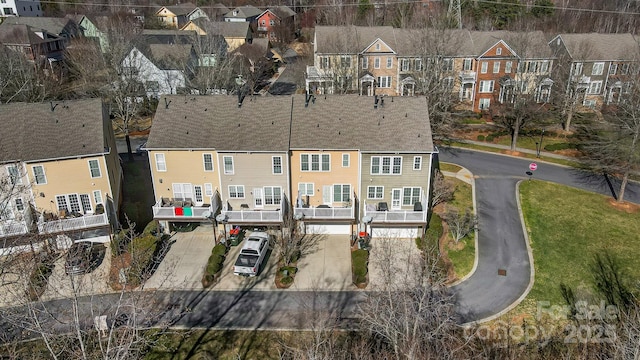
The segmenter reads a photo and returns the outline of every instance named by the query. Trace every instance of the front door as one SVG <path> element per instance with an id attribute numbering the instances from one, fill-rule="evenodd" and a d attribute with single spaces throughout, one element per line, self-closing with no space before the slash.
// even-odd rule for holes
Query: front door
<path id="1" fill-rule="evenodd" d="M 263 204 L 264 204 L 262 188 L 254 188 L 253 191 L 254 203 L 254 207 L 257 208 L 263 208 Z"/>
<path id="2" fill-rule="evenodd" d="M 323 204 L 327 205 L 331 205 L 332 203 L 332 186 L 330 185 L 324 185 L 323 188 L 323 194 L 322 192 L 323 200 Z"/>
<path id="3" fill-rule="evenodd" d="M 402 193 L 402 189 L 392 189 L 392 193 L 391 210 L 400 210 L 401 208 Z"/>

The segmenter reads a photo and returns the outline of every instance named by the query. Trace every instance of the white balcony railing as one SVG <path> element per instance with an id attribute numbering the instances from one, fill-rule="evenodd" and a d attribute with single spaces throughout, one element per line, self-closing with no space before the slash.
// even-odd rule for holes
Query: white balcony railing
<path id="1" fill-rule="evenodd" d="M 223 210 L 221 213 L 227 217 L 227 223 L 250 223 L 254 222 L 265 223 L 273 223 L 282 222 L 282 210 L 249 210 L 231 211 L 227 211 Z"/>
<path id="2" fill-rule="evenodd" d="M 424 211 L 393 210 L 395 211 L 365 211 L 365 216 L 369 216 L 373 219 L 372 222 L 375 223 L 419 223 L 426 222 L 427 213 L 428 212 Z"/>
<path id="3" fill-rule="evenodd" d="M 264 32 L 268 31 L 267 30 L 267 27 L 265 26 L 258 26 L 257 29 L 257 31 Z"/>
<path id="4" fill-rule="evenodd" d="M 208 219 L 204 216 L 207 212 L 211 213 L 211 206 L 193 206 L 187 207 L 165 206 L 161 206 L 157 204 L 153 208 L 153 212 L 154 218 L 163 219 L 170 219 L 183 220 L 189 218 L 200 220 Z"/>
<path id="5" fill-rule="evenodd" d="M 89 215 L 44 222 L 40 222 L 38 225 L 39 232 L 43 234 L 50 233 L 69 231 L 101 226 L 110 224 L 106 213 L 102 213 L 104 214 Z"/>
<path id="6" fill-rule="evenodd" d="M 302 208 L 298 207 L 294 209 L 294 214 L 303 214 L 305 219 L 354 219 L 354 207 L 340 208 L 321 208 L 317 207 L 309 208 Z"/>
<path id="7" fill-rule="evenodd" d="M 28 227 L 25 221 L 17 221 L 11 220 L 4 222 L 0 223 L 0 237 L 4 237 L 11 236 L 26 234 L 28 231 Z"/>

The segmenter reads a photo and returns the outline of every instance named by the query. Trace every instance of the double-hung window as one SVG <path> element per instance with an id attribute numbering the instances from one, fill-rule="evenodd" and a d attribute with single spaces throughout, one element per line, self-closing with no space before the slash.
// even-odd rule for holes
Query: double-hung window
<path id="1" fill-rule="evenodd" d="M 512 61 L 507 61 L 505 64 L 505 73 L 511 73 L 512 69 Z"/>
<path id="2" fill-rule="evenodd" d="M 499 73 L 500 71 L 501 62 L 499 61 L 494 61 L 493 66 L 493 73 Z"/>
<path id="3" fill-rule="evenodd" d="M 420 201 L 421 189 L 420 187 L 407 187 L 403 188 L 403 205 L 414 205 L 415 203 Z"/>
<path id="4" fill-rule="evenodd" d="M 312 183 L 299 183 L 298 186 L 298 190 L 300 195 L 303 196 L 313 196 L 314 194 L 314 184 Z"/>
<path id="5" fill-rule="evenodd" d="M 421 170 L 422 164 L 422 156 L 416 156 L 414 157 L 413 170 Z"/>
<path id="6" fill-rule="evenodd" d="M 467 58 L 463 60 L 463 70 L 466 71 L 471 71 L 472 69 L 472 59 L 468 58 Z"/>
<path id="7" fill-rule="evenodd" d="M 592 75 L 601 75 L 603 74 L 604 66 L 604 62 L 597 62 L 593 64 L 592 71 Z"/>
<path id="8" fill-rule="evenodd" d="M 205 171 L 209 172 L 214 170 L 213 163 L 213 158 L 211 153 L 204 153 L 203 155 L 203 159 L 204 171 Z"/>
<path id="9" fill-rule="evenodd" d="M 488 69 L 488 63 L 487 61 L 483 61 L 482 63 L 481 61 L 481 73 L 483 74 L 487 73 Z"/>
<path id="10" fill-rule="evenodd" d="M 229 185 L 229 197 L 232 198 L 239 199 L 243 199 L 245 196 L 244 185 Z"/>
<path id="11" fill-rule="evenodd" d="M 272 159 L 272 168 L 273 174 L 282 174 L 282 157 L 280 156 L 273 156 Z"/>
<path id="12" fill-rule="evenodd" d="M 391 86 L 391 76 L 381 76 L 379 77 L 378 78 L 378 87 L 381 88 L 390 88 Z"/>
<path id="13" fill-rule="evenodd" d="M 494 88 L 494 81 L 492 80 L 483 80 L 485 81 L 480 81 L 480 85 L 479 92 L 482 93 L 489 93 L 493 92 Z"/>
<path id="14" fill-rule="evenodd" d="M 602 81 L 594 81 L 590 83 L 588 91 L 588 94 L 600 94 L 602 87 Z"/>
<path id="15" fill-rule="evenodd" d="M 234 174 L 234 170 L 233 157 L 231 156 L 225 156 L 223 157 L 224 169 L 224 174 L 231 175 L 229 174 Z"/>
<path id="16" fill-rule="evenodd" d="M 368 69 L 368 57 L 364 56 L 362 59 L 362 69 Z"/>
<path id="17" fill-rule="evenodd" d="M 350 154 L 346 153 L 343 153 L 342 156 L 342 167 L 349 167 L 350 165 Z"/>
<path id="18" fill-rule="evenodd" d="M 386 68 L 388 69 L 392 68 L 393 64 L 393 58 L 391 57 L 387 57 L 386 60 Z"/>
<path id="19" fill-rule="evenodd" d="M 384 197 L 384 187 L 382 186 L 368 186 L 367 189 L 367 198 L 370 199 L 383 199 Z"/>
<path id="20" fill-rule="evenodd" d="M 350 185 L 348 184 L 334 184 L 333 187 L 333 202 L 349 202 L 350 200 Z"/>
<path id="21" fill-rule="evenodd" d="M 17 165 L 9 165 L 5 168 L 7 168 L 7 172 L 9 176 L 9 179 L 11 183 L 11 185 L 18 185 L 22 183 L 22 179 L 19 173 L 19 171 Z"/>
<path id="22" fill-rule="evenodd" d="M 376 69 L 380 69 L 380 57 L 374 57 L 374 68 Z"/>
<path id="23" fill-rule="evenodd" d="M 389 174 L 396 175 L 401 175 L 402 157 L 398 156 L 394 157 L 390 156 L 373 156 L 371 159 L 371 174 L 376 175 L 385 175 Z"/>
<path id="24" fill-rule="evenodd" d="M 97 178 L 101 177 L 101 172 L 98 159 L 97 161 L 95 158 L 94 160 L 90 160 L 88 161 L 90 172 L 91 178 Z"/>
<path id="25" fill-rule="evenodd" d="M 48 183 L 47 182 L 46 175 L 44 169 L 42 165 L 38 165 L 32 167 L 35 183 L 39 185 Z"/>
<path id="26" fill-rule="evenodd" d="M 401 68 L 403 72 L 409 71 L 410 67 L 409 65 L 410 63 L 409 59 L 402 59 L 401 62 Z"/>
<path id="27" fill-rule="evenodd" d="M 281 187 L 271 187 L 267 186 L 269 187 L 264 187 L 264 201 L 266 205 L 280 205 L 281 203 L 282 196 Z"/>
<path id="28" fill-rule="evenodd" d="M 162 153 L 156 153 L 155 156 L 156 163 L 156 167 L 157 171 L 162 172 L 168 171 L 167 170 L 166 162 L 165 159 L 165 155 Z"/>

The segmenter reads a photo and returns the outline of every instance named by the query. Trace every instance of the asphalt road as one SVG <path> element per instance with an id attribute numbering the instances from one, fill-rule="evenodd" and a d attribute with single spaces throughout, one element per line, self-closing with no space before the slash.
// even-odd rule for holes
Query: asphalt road
<path id="1" fill-rule="evenodd" d="M 531 160 L 510 157 L 494 154 L 459 149 L 441 148 L 440 161 L 455 163 L 465 167 L 474 174 L 475 180 L 479 226 L 478 231 L 478 263 L 475 273 L 469 278 L 452 288 L 458 302 L 458 312 L 463 323 L 484 319 L 502 311 L 524 294 L 530 282 L 531 266 L 516 201 L 516 185 L 518 181 L 528 179 L 527 173 Z M 533 174 L 533 178 L 550 181 L 612 196 L 617 189 L 618 181 L 609 182 L 608 177 L 545 163 L 538 162 L 538 168 Z M 640 203 L 640 187 L 635 183 L 630 183 L 625 194 L 625 200 Z M 505 270 L 506 274 L 499 274 L 497 270 Z"/>

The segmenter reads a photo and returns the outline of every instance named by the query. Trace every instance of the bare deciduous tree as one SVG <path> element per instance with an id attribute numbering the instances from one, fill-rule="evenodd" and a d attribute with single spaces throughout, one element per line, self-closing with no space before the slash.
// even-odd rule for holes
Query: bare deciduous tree
<path id="1" fill-rule="evenodd" d="M 449 231 L 452 237 L 456 243 L 463 238 L 473 231 L 474 231 L 477 225 L 477 217 L 473 215 L 469 208 L 464 210 L 466 211 L 461 212 L 454 208 L 450 208 L 443 214 L 443 218 L 448 225 Z"/>
<path id="2" fill-rule="evenodd" d="M 454 185 L 446 180 L 443 174 L 439 170 L 435 172 L 434 179 L 432 194 L 432 208 L 442 203 L 448 202 L 453 199 L 453 195 L 455 190 Z"/>

